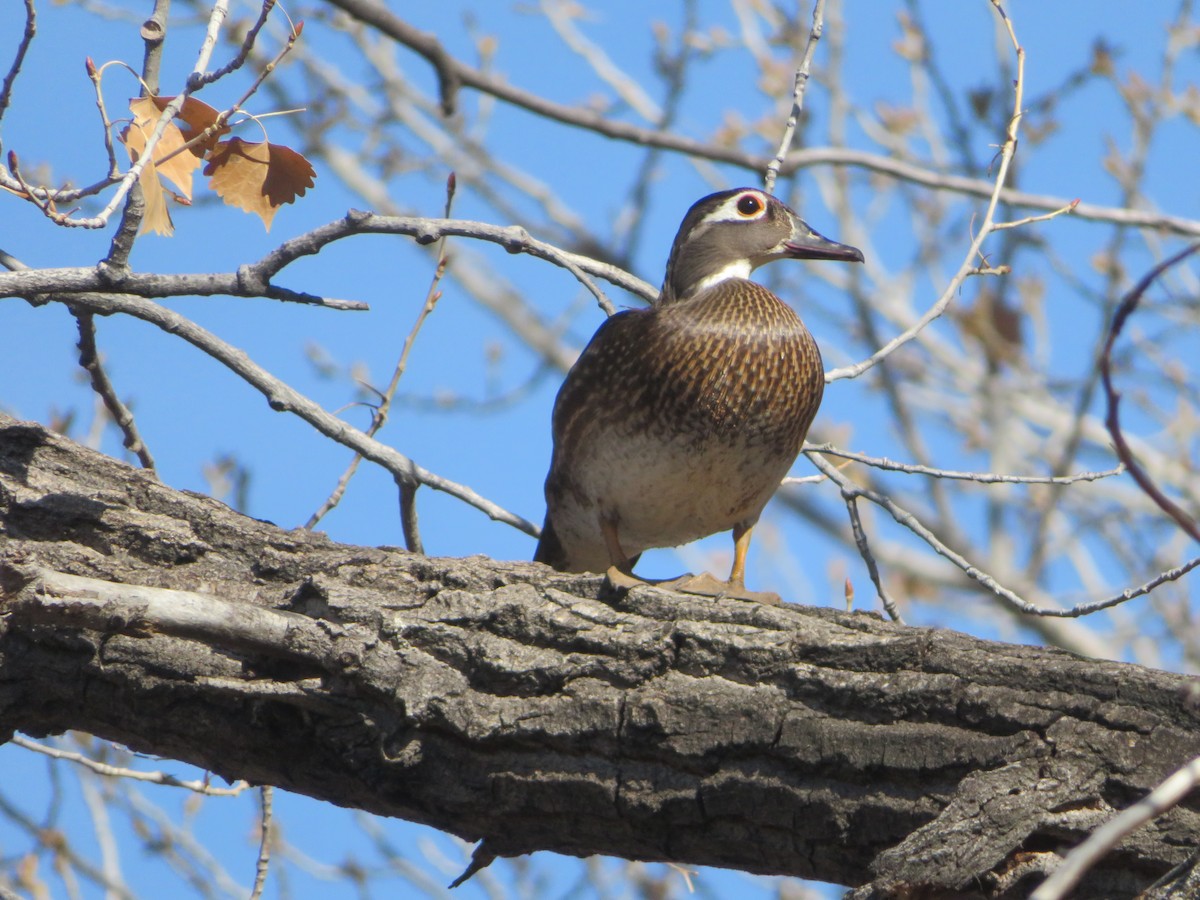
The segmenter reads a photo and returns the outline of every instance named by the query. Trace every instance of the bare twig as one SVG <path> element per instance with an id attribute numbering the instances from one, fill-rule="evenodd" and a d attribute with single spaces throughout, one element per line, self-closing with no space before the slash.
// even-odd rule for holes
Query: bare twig
<path id="1" fill-rule="evenodd" d="M 1066 896 L 1089 869 L 1124 838 L 1142 825 L 1177 805 L 1200 784 L 1200 757 L 1197 757 L 1171 774 L 1147 795 L 1098 828 L 1080 845 L 1070 852 L 1064 861 L 1032 894 L 1030 900 L 1060 900 Z"/>
<path id="2" fill-rule="evenodd" d="M 129 270 L 129 258 L 145 220 L 146 208 L 146 183 L 139 178 L 130 185 L 127 200 L 123 206 L 119 225 L 111 237 L 109 251 L 99 266 L 106 272 L 123 273 Z M 140 30 L 144 45 L 144 61 L 139 79 L 141 86 L 141 97 L 157 95 L 160 66 L 170 4 L 170 0 L 155 0 L 152 14 L 143 24 Z M 89 60 L 88 71 L 93 80 L 103 121 L 108 122 L 101 87 L 103 69 L 95 71 Z M 151 149 L 147 147 L 137 161 L 149 167 L 149 178 L 156 178 L 157 174 L 153 166 Z M 111 132 L 106 128 L 105 140 L 110 152 L 110 175 L 117 175 L 114 152 L 111 147 Z M 63 224 L 63 218 L 51 218 L 58 224 Z"/>
<path id="3" fill-rule="evenodd" d="M 289 28 L 287 40 L 274 57 L 263 66 L 250 85 L 234 105 L 218 116 L 218 125 L 223 125 L 235 111 L 242 108 L 245 104 L 258 90 L 278 65 L 293 49 L 302 32 L 303 23 L 298 23 Z M 216 80 L 225 69 L 206 77 L 194 72 L 189 79 L 189 91 L 197 90 L 201 86 Z M 232 71 L 239 67 L 243 62 L 238 62 L 238 58 L 248 51 L 245 42 L 234 62 L 238 63 L 227 70 Z M 264 3 L 263 19 L 270 10 Z M 256 23 L 256 29 L 262 25 Z"/>
<path id="4" fill-rule="evenodd" d="M 112 135 L 112 123 L 107 114 L 102 88 L 101 72 L 94 64 L 89 57 L 86 61 L 86 70 L 95 92 L 98 111 L 101 117 L 103 139 L 109 163 L 109 180 L 114 181 L 120 177 L 119 167 L 117 161 Z"/>
<path id="5" fill-rule="evenodd" d="M 524 253 L 543 259 L 567 269 L 596 296 L 599 303 L 610 315 L 615 309 L 587 275 L 598 276 L 651 302 L 658 296 L 658 289 L 615 266 L 562 250 L 533 237 L 521 226 L 500 226 L 466 220 L 389 216 L 381 216 L 352 209 L 345 217 L 286 242 L 251 267 L 257 277 L 267 279 L 297 258 L 316 253 L 327 244 L 357 234 L 404 234 L 414 237 L 420 245 L 430 244 L 445 236 L 465 236 L 498 244 L 511 253 Z M 0 295 L 4 294 L 0 281 Z"/>
<path id="6" fill-rule="evenodd" d="M 155 464 L 152 455 L 142 439 L 131 411 L 119 398 L 103 366 L 96 347 L 94 314 L 88 312 L 77 312 L 76 316 L 80 338 L 78 344 L 80 352 L 79 363 L 84 370 L 88 372 L 93 390 L 100 396 L 113 421 L 122 430 L 124 447 L 136 456 L 145 470 L 155 471 Z"/>
<path id="7" fill-rule="evenodd" d="M 622 70 L 603 49 L 583 35 L 575 25 L 574 15 L 578 10 L 578 5 L 560 0 L 541 0 L 540 7 L 548 22 L 571 51 L 583 59 L 601 79 L 613 89 L 619 98 L 645 120 L 655 124 L 661 124 L 663 112 L 634 79 Z"/>
<path id="8" fill-rule="evenodd" d="M 1111 355 L 1114 344 L 1128 318 L 1136 309 L 1144 293 L 1158 276 L 1200 249 L 1200 243 L 1196 243 L 1158 264 L 1125 295 L 1113 318 L 1100 362 L 1101 375 L 1107 402 L 1106 426 L 1113 440 L 1118 457 L 1127 468 L 1141 489 L 1193 539 L 1200 542 L 1200 526 L 1193 517 L 1175 503 L 1162 492 L 1134 457 L 1121 430 L 1118 411 L 1120 395 L 1113 389 L 1111 375 Z"/>
<path id="9" fill-rule="evenodd" d="M 937 478 L 971 481 L 983 484 L 1002 483 L 1067 485 L 1079 482 L 1090 482 L 1118 475 L 1125 471 L 1123 465 L 1104 471 L 1078 473 L 1066 476 L 1016 475 L 949 470 L 914 464 L 899 463 L 884 457 L 874 457 L 850 451 L 842 450 L 829 443 L 817 445 L 806 443 L 802 451 L 807 454 L 818 453 L 856 461 L 876 468 L 908 474 L 919 474 Z"/>
<path id="10" fill-rule="evenodd" d="M 237 53 L 226 65 L 210 73 L 204 74 L 193 73 L 191 86 L 193 91 L 203 86 L 214 82 L 240 68 L 245 62 L 254 46 L 259 32 L 276 4 L 277 0 L 263 0 L 257 20 L 247 32 Z M 291 31 L 295 35 L 295 28 Z"/>
<path id="11" fill-rule="evenodd" d="M 483 497 L 470 488 L 441 477 L 415 463 L 412 459 L 364 434 L 330 413 L 255 363 L 244 353 L 175 311 L 149 301 L 117 294 L 86 293 L 49 295 L 47 299 L 102 314 L 124 313 L 148 322 L 186 341 L 220 362 L 265 396 L 273 410 L 291 412 L 307 422 L 322 434 L 354 450 L 388 470 L 394 477 L 412 480 L 460 499 L 496 520 L 511 525 L 532 536 L 540 534 L 537 526 Z"/>
<path id="12" fill-rule="evenodd" d="M 139 781 L 183 789 L 208 796 L 238 796 L 251 786 L 240 780 L 228 788 L 214 787 L 206 781 L 185 781 L 160 771 L 144 771 L 114 766 L 100 762 L 82 754 L 42 744 L 18 734 L 10 738 L 11 742 L 28 750 L 54 758 L 78 764 L 100 775 Z"/>
<path id="13" fill-rule="evenodd" d="M 25 12 L 25 26 L 13 61 L 0 87 L 0 119 L 2 119 L 11 100 L 12 88 L 16 78 L 19 74 L 25 57 L 36 33 L 36 13 L 33 0 L 24 0 Z"/>
<path id="14" fill-rule="evenodd" d="M 215 296 L 258 297 L 325 307 L 345 311 L 365 311 L 370 307 L 364 302 L 324 298 L 271 285 L 258 265 L 242 266 L 236 273 L 160 274 L 130 272 L 120 273 L 96 267 L 24 269 L 7 274 L 0 273 L 0 297 L 24 297 L 39 305 L 46 300 L 37 298 L 50 294 L 113 291 L 144 298 L 156 298 L 186 296 Z"/>
<path id="15" fill-rule="evenodd" d="M 406 369 L 409 355 L 416 338 L 427 317 L 431 314 L 441 296 L 438 286 L 447 268 L 446 240 L 444 235 L 438 242 L 438 253 L 433 276 L 421 309 L 404 343 L 388 387 L 381 393 L 381 401 L 374 411 L 371 424 L 366 433 L 373 437 L 385 424 L 399 383 Z M 419 533 L 415 504 L 416 484 L 399 479 L 401 521 L 407 550 L 416 553 L 424 553 Z M 311 530 L 321 518 L 339 503 L 362 458 L 360 454 L 355 454 L 330 496 L 305 524 L 305 528 Z M 447 180 L 447 196 L 445 206 L 445 217 L 449 215 L 456 188 L 456 177 L 452 172 Z"/>
<path id="16" fill-rule="evenodd" d="M 144 45 L 144 54 L 141 74 L 142 96 L 154 95 L 158 93 L 159 75 L 161 65 L 162 49 L 166 34 L 171 0 L 154 0 L 154 7 L 149 18 L 143 22 L 140 31 Z"/>
<path id="17" fill-rule="evenodd" d="M 903 624 L 903 620 L 893 599 L 884 588 L 874 556 L 870 549 L 866 532 L 862 525 L 857 502 L 858 495 L 843 490 L 843 498 L 846 504 L 853 535 L 861 556 L 868 570 L 869 576 L 877 591 L 877 595 L 892 621 Z M 847 609 L 851 607 L 853 600 L 853 589 L 847 578 Z"/>
<path id="18" fill-rule="evenodd" d="M 869 500 L 886 511 L 899 524 L 908 529 L 970 578 L 1021 612 L 1032 615 L 1059 618 L 1077 618 L 1121 604 L 1148 593 L 1163 583 L 1176 580 L 1200 565 L 1200 556 L 1182 565 L 1160 573 L 1147 582 L 1107 598 L 1066 608 L 1041 607 L 1027 601 L 949 547 L 912 514 L 885 495 L 858 486 L 819 454 L 811 453 L 808 458 L 827 477 L 841 488 L 843 498 L 862 497 Z"/>
<path id="19" fill-rule="evenodd" d="M 255 868 L 255 878 L 249 900 L 258 900 L 262 895 L 269 868 L 273 830 L 273 786 L 265 785 L 260 788 L 261 809 L 260 816 L 260 846 Z"/>
<path id="20" fill-rule="evenodd" d="M 413 553 L 424 554 L 425 550 L 420 534 L 415 500 L 418 484 L 411 481 L 402 481 L 398 479 L 397 483 L 399 494 L 399 511 L 406 549 Z"/>
<path id="21" fill-rule="evenodd" d="M 997 231 L 1018 228 L 1029 224 L 1045 222 L 1053 219 L 1061 215 L 1072 213 L 1079 205 L 1080 201 L 1076 199 L 1060 208 L 1042 214 L 1027 216 L 1016 220 L 994 223 L 993 230 Z M 978 274 L 1008 274 L 1007 272 L 990 269 L 979 269 Z"/>
<path id="22" fill-rule="evenodd" d="M 773 192 L 775 181 L 792 143 L 799 118 L 803 108 L 804 95 L 810 75 L 810 68 L 816 46 L 822 35 L 824 14 L 825 0 L 816 0 L 813 10 L 812 23 L 804 53 L 795 75 L 791 109 L 777 153 L 767 166 L 764 178 L 764 189 L 769 193 Z"/>
<path id="23" fill-rule="evenodd" d="M 995 213 L 1017 147 L 1020 124 L 1023 114 L 1024 72 L 1025 53 L 1017 39 L 1011 23 L 998 0 L 992 0 L 992 4 L 1004 23 L 1016 56 L 1017 74 L 1014 83 L 1013 110 L 999 155 L 997 172 L 981 226 L 967 251 L 963 262 L 938 299 L 912 326 L 891 340 L 868 358 L 850 366 L 839 367 L 826 373 L 827 383 L 841 379 L 858 377 L 916 337 L 932 322 L 943 314 L 965 280 L 976 268 L 975 262 L 987 237 L 995 230 Z"/>

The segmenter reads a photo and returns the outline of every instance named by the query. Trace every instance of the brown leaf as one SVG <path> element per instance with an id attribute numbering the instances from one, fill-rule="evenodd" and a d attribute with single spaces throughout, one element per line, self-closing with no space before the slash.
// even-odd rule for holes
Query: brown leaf
<path id="1" fill-rule="evenodd" d="M 190 200 L 192 195 L 192 174 L 200 165 L 200 161 L 190 153 L 179 152 L 187 140 L 172 120 L 166 127 L 155 147 L 153 164 L 158 174 L 174 183 L 183 195 Z M 156 104 L 157 98 L 138 98 L 130 101 L 130 108 L 134 115 L 133 124 L 122 133 L 122 139 L 132 155 L 136 152 L 140 157 L 161 113 Z"/>
<path id="2" fill-rule="evenodd" d="M 1011 306 L 1000 296 L 989 290 L 983 290 L 978 295 L 973 305 L 966 308 L 960 315 L 960 321 L 964 331 L 980 343 L 990 365 L 998 368 L 1001 364 L 1014 365 L 1021 360 L 1024 342 L 1021 311 Z M 1030 284 L 1029 293 L 1035 292 L 1035 288 Z"/>
<path id="3" fill-rule="evenodd" d="M 184 104 L 177 118 L 183 120 L 184 126 L 180 129 L 186 142 L 192 140 L 216 124 L 220 113 L 211 106 L 189 96 L 185 99 Z M 227 125 L 222 125 L 201 141 L 189 148 L 192 154 L 202 159 L 209 154 L 223 136 L 229 133 L 230 129 Z M 160 113 L 175 97 L 156 97 L 152 100 Z"/>
<path id="4" fill-rule="evenodd" d="M 217 144 L 203 172 L 211 178 L 211 186 L 226 203 L 258 215 L 269 231 L 275 213 L 281 205 L 292 202 L 314 184 L 315 172 L 310 163 L 300 154 L 284 146 L 265 142 L 251 143 L 235 137 Z"/>
<path id="5" fill-rule="evenodd" d="M 143 193 L 145 209 L 140 228 L 139 233 L 153 232 L 165 236 L 172 236 L 174 229 L 167 205 L 165 193 L 155 165 L 152 160 L 147 162 L 139 178 Z M 126 142 L 133 162 L 139 158 L 138 152 Z"/>
<path id="6" fill-rule="evenodd" d="M 145 207 L 139 233 L 153 232 L 166 236 L 173 236 L 173 225 L 167 207 L 163 186 L 153 160 L 149 160 L 143 168 L 138 180 L 142 188 Z M 136 163 L 144 152 L 146 141 L 146 133 L 136 122 L 123 130 L 118 137 L 126 147 L 132 162 Z"/>

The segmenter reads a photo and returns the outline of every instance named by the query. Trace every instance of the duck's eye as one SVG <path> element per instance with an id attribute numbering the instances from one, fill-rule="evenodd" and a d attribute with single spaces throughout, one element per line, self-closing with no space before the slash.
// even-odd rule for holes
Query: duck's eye
<path id="1" fill-rule="evenodd" d="M 749 218 L 757 215 L 763 211 L 764 207 L 763 201 L 758 195 L 748 193 L 741 196 L 738 200 L 736 206 L 738 213 L 743 216 Z"/>

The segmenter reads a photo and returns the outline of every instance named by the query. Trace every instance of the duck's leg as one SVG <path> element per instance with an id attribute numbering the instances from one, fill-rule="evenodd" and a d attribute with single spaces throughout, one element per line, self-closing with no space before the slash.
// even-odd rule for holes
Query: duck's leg
<path id="1" fill-rule="evenodd" d="M 605 542 L 610 561 L 610 566 L 606 572 L 606 578 L 612 587 L 628 589 L 637 586 L 645 585 L 646 583 L 632 574 L 632 562 L 625 553 L 620 543 L 618 527 L 616 521 L 605 516 L 600 516 L 600 526 Z"/>
<path id="2" fill-rule="evenodd" d="M 691 576 L 685 576 L 670 583 L 661 585 L 681 592 L 716 597 L 728 597 L 758 602 L 770 605 L 781 605 L 782 601 L 779 595 L 772 592 L 756 592 L 746 590 L 744 583 L 745 563 L 752 533 L 756 520 L 740 523 L 734 526 L 733 532 L 734 544 L 734 558 L 728 582 L 723 582 L 708 573 Z"/>

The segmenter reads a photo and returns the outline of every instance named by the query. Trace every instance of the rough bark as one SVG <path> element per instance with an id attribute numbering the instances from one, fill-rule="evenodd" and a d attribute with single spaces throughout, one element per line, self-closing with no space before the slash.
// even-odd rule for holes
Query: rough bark
<path id="1" fill-rule="evenodd" d="M 77 728 L 152 753 L 344 805 L 432 825 L 483 844 L 479 858 L 544 850 L 730 867 L 861 886 L 855 896 L 1024 896 L 1034 876 L 1111 812 L 1141 796 L 1200 748 L 1195 681 L 1178 675 L 1037 648 L 984 641 L 946 630 L 895 626 L 871 614 L 688 597 L 654 589 L 609 596 L 597 577 L 561 575 L 536 564 L 418 557 L 396 549 L 353 547 L 242 516 L 210 498 L 169 489 L 147 475 L 31 425 L 0 416 L 0 741 L 19 730 L 38 736 Z M 1075 896 L 1130 897 L 1188 859 L 1200 833 L 1200 801 L 1194 798 L 1123 841 Z"/>

